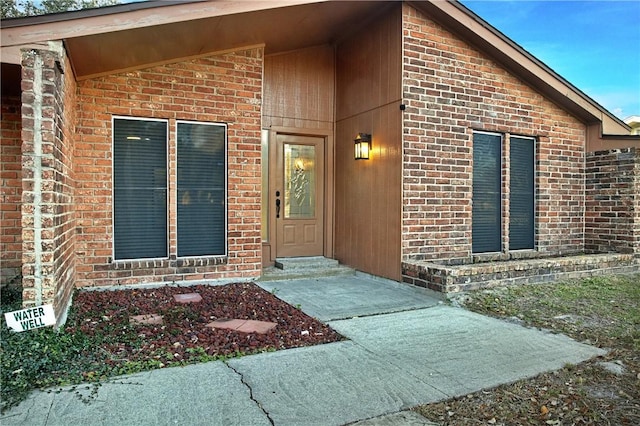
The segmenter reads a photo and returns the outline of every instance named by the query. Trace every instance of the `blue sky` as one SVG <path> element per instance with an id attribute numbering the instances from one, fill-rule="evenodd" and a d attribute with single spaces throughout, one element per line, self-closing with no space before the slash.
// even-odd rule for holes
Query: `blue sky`
<path id="1" fill-rule="evenodd" d="M 514 1 L 498 0 L 489 1 L 461 0 L 463 4 L 539 59 L 563 77 L 617 116 L 623 119 L 632 115 L 640 115 L 640 0 L 564 1 L 555 0 L 539 1 L 518 0 Z"/>

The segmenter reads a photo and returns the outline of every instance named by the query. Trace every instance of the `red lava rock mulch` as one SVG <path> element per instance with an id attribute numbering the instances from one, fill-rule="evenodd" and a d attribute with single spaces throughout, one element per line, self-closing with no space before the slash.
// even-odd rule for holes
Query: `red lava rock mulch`
<path id="1" fill-rule="evenodd" d="M 104 355 L 106 364 L 115 364 L 127 361 L 142 361 L 157 360 L 163 364 L 193 362 L 203 359 L 204 355 L 220 357 L 320 344 L 344 340 L 341 336 L 331 328 L 281 300 L 252 283 L 237 283 L 218 286 L 201 285 L 186 287 L 169 286 L 151 289 L 132 289 L 109 291 L 81 291 L 74 296 L 73 307 L 66 328 L 68 332 L 81 332 L 99 339 L 102 343 L 99 351 Z M 275 328 L 263 334 L 255 332 L 249 333 L 234 330 L 206 327 L 212 322 L 232 319 L 272 322 L 276 324 Z M 196 301 L 189 296 L 191 303 L 180 303 L 184 299 L 175 295 L 198 293 L 202 300 Z"/>

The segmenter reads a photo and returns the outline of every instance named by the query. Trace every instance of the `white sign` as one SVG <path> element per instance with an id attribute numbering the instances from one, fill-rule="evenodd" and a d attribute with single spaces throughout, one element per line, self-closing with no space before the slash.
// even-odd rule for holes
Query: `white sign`
<path id="1" fill-rule="evenodd" d="M 54 312 L 53 305 L 42 305 L 37 307 L 27 308 L 22 310 L 5 313 L 5 317 L 8 327 L 17 332 L 20 332 L 47 326 L 55 325 L 56 321 Z"/>

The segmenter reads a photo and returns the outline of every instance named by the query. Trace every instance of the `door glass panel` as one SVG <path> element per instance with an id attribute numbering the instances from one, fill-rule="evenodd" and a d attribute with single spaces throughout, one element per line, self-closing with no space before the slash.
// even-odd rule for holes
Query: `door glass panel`
<path id="1" fill-rule="evenodd" d="M 316 193 L 315 150 L 315 146 L 290 144 L 284 143 L 284 184 L 285 188 L 284 199 L 284 216 L 288 219 L 306 219 L 315 217 Z"/>

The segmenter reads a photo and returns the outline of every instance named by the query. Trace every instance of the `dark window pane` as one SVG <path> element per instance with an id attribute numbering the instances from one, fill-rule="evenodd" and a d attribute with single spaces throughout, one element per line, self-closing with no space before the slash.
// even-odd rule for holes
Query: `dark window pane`
<path id="1" fill-rule="evenodd" d="M 167 138 L 167 124 L 163 121 L 154 121 L 119 119 L 114 119 L 113 130 L 114 240 L 114 258 L 118 260 L 167 257 L 167 154 L 166 150 Z"/>
<path id="2" fill-rule="evenodd" d="M 510 142 L 510 211 L 509 246 L 510 250 L 529 249 L 534 249 L 534 219 L 535 175 L 534 171 L 535 151 L 535 141 L 530 138 L 511 137 Z"/>
<path id="3" fill-rule="evenodd" d="M 177 173 L 178 177 L 177 188 L 177 245 L 177 256 L 191 256 L 222 255 L 226 254 L 226 126 L 178 122 L 177 127 Z"/>
<path id="4" fill-rule="evenodd" d="M 475 133 L 473 144 L 473 198 L 472 221 L 472 249 L 473 253 L 494 252 L 501 252 L 501 136 L 481 133 Z"/>

